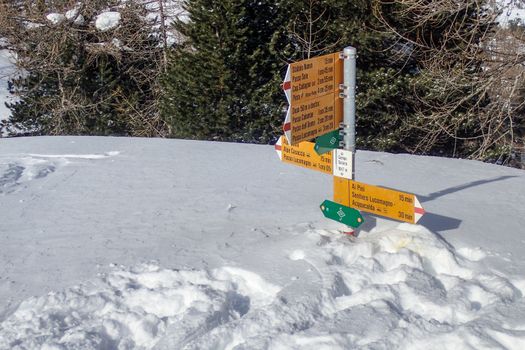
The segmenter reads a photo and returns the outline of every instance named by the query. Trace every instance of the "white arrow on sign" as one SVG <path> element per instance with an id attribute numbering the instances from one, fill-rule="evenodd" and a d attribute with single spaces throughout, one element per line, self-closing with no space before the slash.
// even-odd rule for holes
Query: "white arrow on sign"
<path id="1" fill-rule="evenodd" d="M 289 144 L 291 144 L 291 106 L 289 106 L 286 115 L 285 120 L 283 126 L 283 131 L 287 139 Z"/>
<path id="2" fill-rule="evenodd" d="M 290 105 L 291 97 L 291 70 L 290 65 L 288 65 L 287 70 L 284 81 L 283 80 L 282 86 L 288 102 Z"/>
<path id="3" fill-rule="evenodd" d="M 417 223 L 425 213 L 425 211 L 423 207 L 421 205 L 417 197 L 415 195 L 414 197 L 414 211 L 415 223 Z"/>
<path id="4" fill-rule="evenodd" d="M 282 161 L 282 143 L 281 138 L 280 136 L 274 147 L 278 155 L 280 160 Z"/>
<path id="5" fill-rule="evenodd" d="M 289 106 L 287 111 L 285 120 L 283 124 L 283 131 L 289 143 L 291 142 L 291 105 L 290 107 L 291 101 L 291 67 L 292 66 L 288 65 L 287 70 L 284 81 L 283 80 L 282 86 L 288 102 Z"/>

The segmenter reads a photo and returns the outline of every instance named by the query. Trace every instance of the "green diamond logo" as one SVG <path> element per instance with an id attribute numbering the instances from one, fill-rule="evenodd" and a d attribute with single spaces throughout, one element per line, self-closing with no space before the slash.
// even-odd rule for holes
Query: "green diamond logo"
<path id="1" fill-rule="evenodd" d="M 357 228 L 364 222 L 363 218 L 361 214 L 358 210 L 333 202 L 329 200 L 325 200 L 320 206 L 321 209 L 325 217 L 344 224 L 353 228 Z"/>

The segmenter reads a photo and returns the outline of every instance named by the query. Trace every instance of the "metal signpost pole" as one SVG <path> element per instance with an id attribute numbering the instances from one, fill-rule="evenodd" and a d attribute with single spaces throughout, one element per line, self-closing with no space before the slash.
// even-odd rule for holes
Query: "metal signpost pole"
<path id="1" fill-rule="evenodd" d="M 351 179 L 355 181 L 355 124 L 356 110 L 355 101 L 356 79 L 356 48 L 349 46 L 344 48 L 342 57 L 344 61 L 343 72 L 343 91 L 340 96 L 343 98 L 343 121 L 342 125 L 343 145 L 343 149 L 351 152 Z M 354 235 L 357 233 L 349 226 L 350 231 L 346 234 Z"/>
<path id="2" fill-rule="evenodd" d="M 344 113 L 343 130 L 343 148 L 352 152 L 352 179 L 355 180 L 355 149 L 356 151 L 355 132 L 356 104 L 355 105 L 356 96 L 355 98 L 356 86 L 356 48 L 350 46 L 345 48 L 343 52 L 344 64 L 344 90 L 343 94 L 344 96 L 343 109 Z"/>

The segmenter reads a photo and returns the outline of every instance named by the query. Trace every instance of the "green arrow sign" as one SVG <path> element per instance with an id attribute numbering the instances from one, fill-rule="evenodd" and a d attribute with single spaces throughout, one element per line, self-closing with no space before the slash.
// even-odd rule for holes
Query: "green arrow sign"
<path id="1" fill-rule="evenodd" d="M 359 227 L 364 221 L 362 216 L 359 211 L 349 207 L 344 206 L 334 202 L 327 200 L 325 200 L 320 207 L 325 217 L 342 223 L 348 226 L 355 228 Z"/>
<path id="2" fill-rule="evenodd" d="M 320 155 L 329 152 L 334 149 L 339 148 L 339 144 L 341 140 L 341 137 L 338 130 L 335 130 L 321 136 L 317 137 L 314 148 L 316 152 Z"/>

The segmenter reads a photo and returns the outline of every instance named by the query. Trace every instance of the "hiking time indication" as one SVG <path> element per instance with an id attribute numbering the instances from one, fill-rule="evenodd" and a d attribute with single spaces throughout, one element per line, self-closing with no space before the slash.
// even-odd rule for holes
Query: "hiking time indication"
<path id="1" fill-rule="evenodd" d="M 334 177 L 334 201 L 355 209 L 401 221 L 416 224 L 425 212 L 416 196 L 413 194 L 371 185 L 365 183 Z"/>
<path id="2" fill-rule="evenodd" d="M 314 149 L 315 143 L 304 141 L 297 145 L 293 146 L 289 145 L 285 137 L 281 136 L 275 145 L 275 149 L 281 161 L 313 170 L 328 174 L 332 174 L 333 170 L 332 157 L 331 153 L 326 154 L 321 156 L 316 153 Z"/>
<path id="3" fill-rule="evenodd" d="M 339 96 L 339 85 L 343 83 L 342 60 L 339 52 L 293 63 L 289 65 L 283 86 L 289 105 L 283 129 L 290 145 L 294 145 L 302 141 L 307 141 L 337 129 L 343 118 L 342 100 Z"/>

